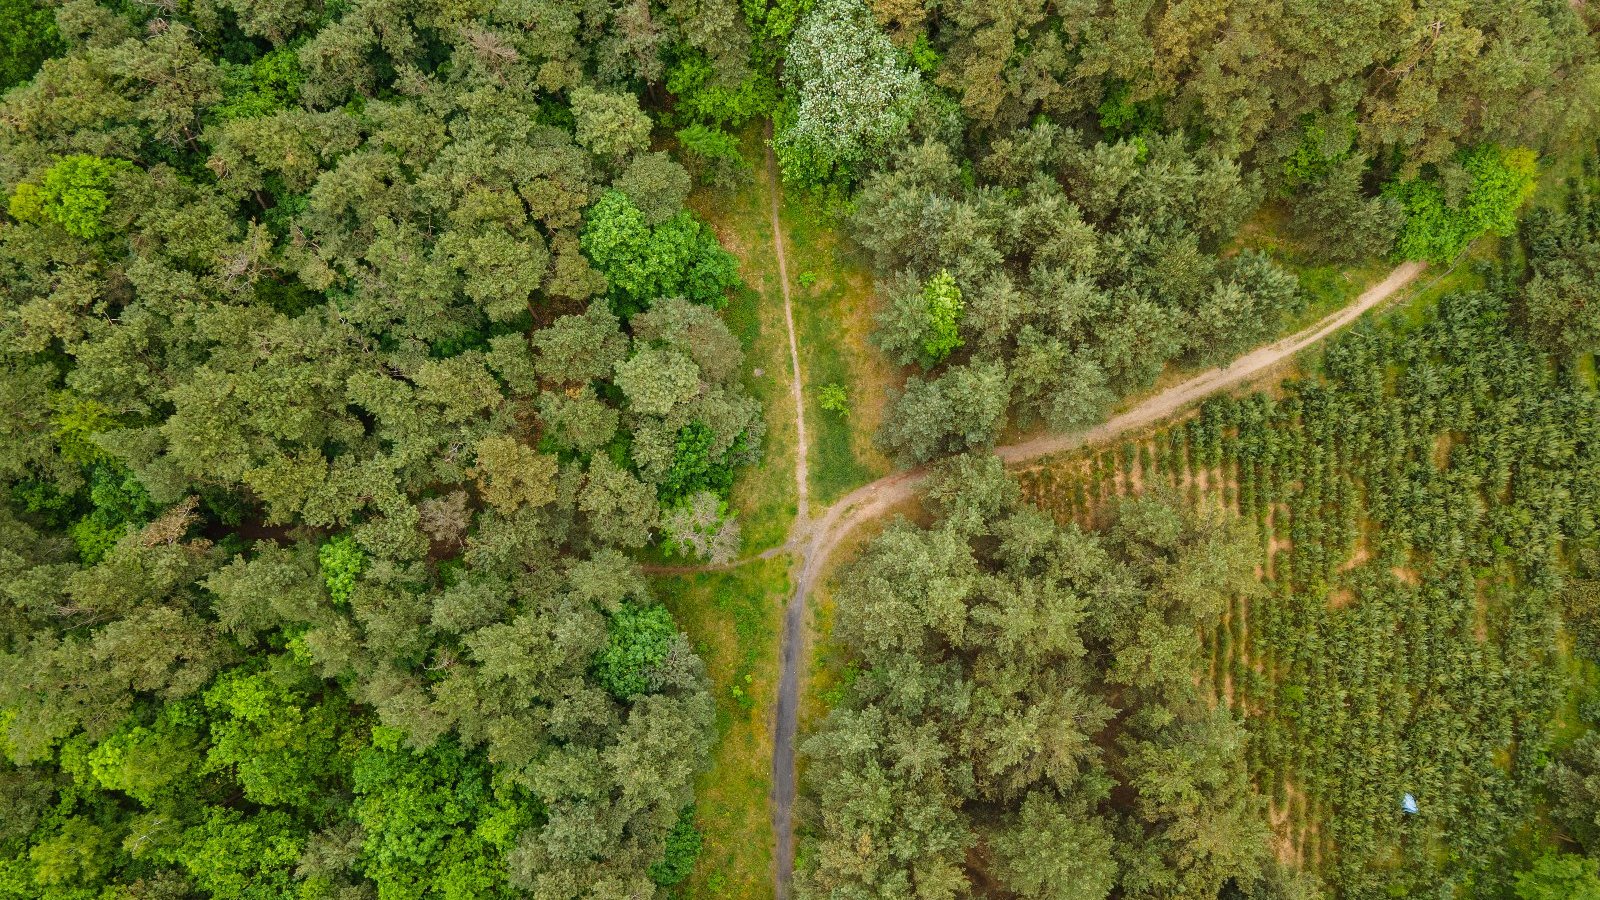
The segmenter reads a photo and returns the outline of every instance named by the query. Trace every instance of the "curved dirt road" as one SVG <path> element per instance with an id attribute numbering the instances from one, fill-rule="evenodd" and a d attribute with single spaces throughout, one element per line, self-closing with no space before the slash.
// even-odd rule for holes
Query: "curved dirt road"
<path id="1" fill-rule="evenodd" d="M 804 602 L 833 550 L 853 529 L 910 499 L 926 473 L 921 468 L 892 474 L 852 491 L 813 520 L 799 519 L 786 547 L 800 550 L 800 569 L 785 611 L 780 656 L 781 669 L 774 735 L 772 803 L 775 847 L 776 900 L 788 900 L 793 866 L 792 809 L 796 791 L 795 740 L 798 724 L 798 670 L 804 643 Z M 993 450 L 1009 466 L 1064 452 L 1088 444 L 1099 444 L 1170 417 L 1201 399 L 1239 386 L 1348 325 L 1413 281 L 1426 266 L 1412 261 L 1399 266 L 1347 306 L 1302 331 L 1236 359 L 1224 367 L 1207 370 L 1147 398 L 1089 431 L 1048 434 Z M 774 208 L 774 241 L 781 241 Z"/>

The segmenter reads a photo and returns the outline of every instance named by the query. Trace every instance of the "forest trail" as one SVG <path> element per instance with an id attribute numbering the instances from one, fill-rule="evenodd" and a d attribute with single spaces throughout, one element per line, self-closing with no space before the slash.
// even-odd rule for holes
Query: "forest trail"
<path id="1" fill-rule="evenodd" d="M 788 900 L 793 864 L 792 808 L 795 795 L 795 739 L 798 721 L 798 655 L 801 648 L 805 592 L 801 590 L 791 599 L 785 610 L 781 641 L 779 694 L 775 716 L 774 775 L 771 799 L 774 831 L 777 836 L 775 852 L 775 883 L 777 900 Z M 809 527 L 807 440 L 804 419 L 804 397 L 780 213 L 781 181 L 771 141 L 771 126 L 769 122 L 766 166 L 771 189 L 770 222 L 777 261 L 792 368 L 791 390 L 797 436 L 795 471 L 797 486 L 796 516 L 788 541 L 781 550 L 790 550 Z"/>
<path id="2" fill-rule="evenodd" d="M 795 739 L 797 734 L 799 693 L 798 670 L 806 637 L 804 627 L 805 601 L 833 551 L 852 530 L 911 499 L 927 472 L 920 468 L 891 474 L 857 489 L 830 506 L 816 520 L 800 515 L 784 549 L 800 553 L 800 568 L 785 611 L 780 652 L 781 671 L 774 729 L 772 797 L 777 900 L 789 900 L 794 858 L 792 811 L 796 794 Z M 1152 425 L 1211 395 L 1238 387 L 1345 327 L 1410 284 L 1426 268 L 1424 263 L 1407 261 L 1343 308 L 1304 330 L 1158 392 L 1094 428 L 1082 432 L 1048 433 L 994 450 L 1007 465 L 1015 465 L 1092 444 L 1105 443 L 1125 433 Z M 774 171 L 773 228 L 782 273 L 783 255 L 777 216 L 777 177 Z M 796 355 L 796 409 L 799 414 L 798 367 L 791 319 L 791 349 Z M 803 424 L 799 468 L 804 469 Z M 784 282 L 785 308 L 788 312 L 788 287 Z"/>
<path id="3" fill-rule="evenodd" d="M 1368 288 L 1353 302 L 1308 328 L 1274 343 L 1259 348 L 1221 367 L 1210 369 L 1154 395 L 1087 432 L 1044 434 L 1024 442 L 996 448 L 995 452 L 1009 465 L 1056 454 L 1086 444 L 1102 443 L 1126 432 L 1159 422 L 1201 399 L 1241 384 L 1343 328 L 1414 280 L 1425 268 L 1425 263 L 1409 262 L 1396 267 L 1380 282 Z"/>

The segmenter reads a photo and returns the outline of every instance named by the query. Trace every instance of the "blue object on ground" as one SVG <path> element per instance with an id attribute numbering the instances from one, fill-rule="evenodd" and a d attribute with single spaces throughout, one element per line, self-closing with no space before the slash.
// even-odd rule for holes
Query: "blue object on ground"
<path id="1" fill-rule="evenodd" d="M 1418 805 L 1413 795 L 1409 793 L 1405 793 L 1402 802 L 1402 809 L 1405 813 L 1413 815 L 1418 813 Z"/>

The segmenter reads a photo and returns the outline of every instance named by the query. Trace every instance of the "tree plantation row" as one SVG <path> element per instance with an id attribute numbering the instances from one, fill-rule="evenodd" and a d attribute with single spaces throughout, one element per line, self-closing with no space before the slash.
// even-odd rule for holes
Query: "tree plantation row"
<path id="1" fill-rule="evenodd" d="M 716 704 L 751 684 L 718 682 L 645 574 L 649 565 L 729 565 L 782 549 L 739 517 L 793 518 L 784 497 L 753 511 L 737 489 L 793 448 L 790 423 L 764 409 L 758 324 L 782 318 L 781 293 L 754 277 L 763 252 L 708 224 L 753 196 L 764 129 L 783 186 L 874 270 L 874 346 L 904 385 L 811 385 L 835 413 L 887 396 L 876 444 L 899 464 L 935 466 L 929 527 L 895 526 L 861 556 L 837 622 L 861 672 L 811 743 L 799 890 L 809 897 L 1187 897 L 1511 891 L 1527 878 L 1592 878 L 1600 756 L 1570 677 L 1600 627 L 1591 461 L 1600 215 L 1592 160 L 1556 208 L 1517 218 L 1542 177 L 1591 146 L 1600 78 L 1595 9 L 1563 2 L 931 3 L 843 0 L 0 0 L 0 897 L 51 900 L 429 900 L 688 897 L 708 883 L 696 789 L 729 725 Z M 1058 521 L 1030 505 L 985 449 L 1021 429 L 1081 430 L 1176 366 L 1222 363 L 1281 332 L 1324 297 L 1304 273 L 1408 258 L 1447 263 L 1485 234 L 1508 239 L 1486 290 L 1453 298 L 1416 329 L 1360 331 L 1283 398 L 1220 402 L 1136 461 L 1149 496 L 1113 504 L 1096 478 L 1056 496 Z M 1227 513 L 1155 485 L 1200 469 L 1225 473 Z M 1310 855 L 1271 852 L 1280 811 L 1323 836 Z"/>

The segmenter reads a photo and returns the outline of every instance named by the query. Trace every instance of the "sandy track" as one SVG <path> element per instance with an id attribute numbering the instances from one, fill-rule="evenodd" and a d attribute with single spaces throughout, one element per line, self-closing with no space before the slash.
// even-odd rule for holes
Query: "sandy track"
<path id="1" fill-rule="evenodd" d="M 805 601 L 834 549 L 852 530 L 910 499 L 927 474 L 923 469 L 897 472 L 850 492 L 812 521 L 805 515 L 803 423 L 798 467 L 801 479 L 801 512 L 786 548 L 800 550 L 800 567 L 785 611 L 780 656 L 781 671 L 774 729 L 772 797 L 777 900 L 789 898 L 794 858 L 792 811 L 796 792 L 795 741 L 798 726 L 799 670 L 806 638 L 804 624 Z M 1351 323 L 1414 281 L 1426 265 L 1411 261 L 1399 266 L 1348 305 L 1308 328 L 1237 359 L 1222 367 L 1210 369 L 1150 396 L 1092 429 L 1070 433 L 1048 433 L 992 451 L 1011 466 L 1092 444 L 1102 444 L 1171 417 L 1202 399 L 1243 385 Z M 782 272 L 783 254 L 777 216 L 777 178 L 774 172 L 773 230 Z M 797 414 L 800 408 L 797 354 L 790 317 L 791 351 L 795 353 Z M 785 311 L 789 309 L 787 280 L 784 281 Z"/>

